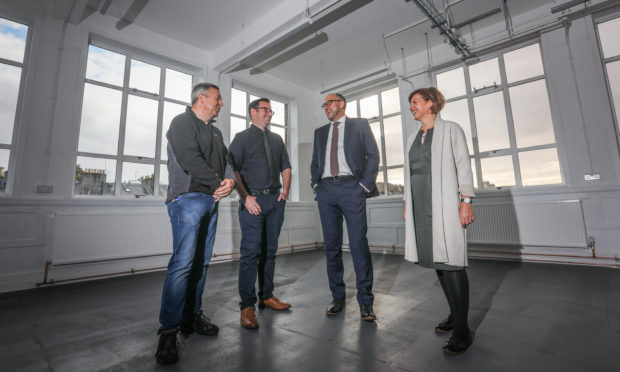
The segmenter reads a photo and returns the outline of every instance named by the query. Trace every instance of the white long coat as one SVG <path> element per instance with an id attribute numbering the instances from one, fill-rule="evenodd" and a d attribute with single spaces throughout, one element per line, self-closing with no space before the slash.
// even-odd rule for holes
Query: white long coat
<path id="1" fill-rule="evenodd" d="M 438 117 L 435 123 L 431 146 L 432 221 L 433 256 L 434 262 L 463 267 L 467 266 L 467 245 L 466 230 L 461 226 L 459 213 L 460 195 L 474 196 L 473 179 L 468 149 L 463 129 L 456 122 L 444 121 Z M 409 151 L 417 134 L 417 130 L 408 140 L 405 149 L 405 185 L 404 189 L 406 206 L 405 235 L 405 259 L 414 262 L 418 262 L 418 255 L 415 237 L 410 179 Z"/>

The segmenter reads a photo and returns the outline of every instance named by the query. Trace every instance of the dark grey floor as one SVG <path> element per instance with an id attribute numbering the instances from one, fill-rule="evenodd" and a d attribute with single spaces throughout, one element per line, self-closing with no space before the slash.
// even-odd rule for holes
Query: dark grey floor
<path id="1" fill-rule="evenodd" d="M 618 371 L 620 360 L 620 271 L 611 269 L 510 262 L 472 261 L 469 270 L 471 297 L 470 323 L 475 332 L 475 342 L 467 353 L 456 357 L 447 355 L 440 350 L 445 337 L 433 333 L 433 326 L 447 314 L 447 305 L 433 271 L 420 268 L 395 255 L 374 255 L 377 324 L 361 322 L 355 296 L 353 271 L 349 254 L 345 254 L 348 295 L 346 314 L 327 319 L 323 311 L 330 299 L 322 250 L 278 256 L 276 295 L 294 304 L 290 312 L 259 311 L 260 330 L 241 329 L 239 322 L 236 263 L 221 263 L 210 266 L 204 298 L 206 312 L 221 329 L 217 337 L 194 336 L 181 337 L 182 359 L 173 366 L 158 366 L 154 359 L 160 297 L 165 273 L 161 272 L 83 283 L 43 288 L 0 296 L 0 371 L 134 371 L 139 370 L 234 371 L 463 371 Z"/>

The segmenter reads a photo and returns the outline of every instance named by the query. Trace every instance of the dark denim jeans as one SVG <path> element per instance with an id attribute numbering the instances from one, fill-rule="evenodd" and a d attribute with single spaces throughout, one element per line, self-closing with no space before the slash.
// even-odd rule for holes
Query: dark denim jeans
<path id="1" fill-rule="evenodd" d="M 163 291 L 160 314 L 160 328 L 158 333 L 167 330 L 176 329 L 183 319 L 192 319 L 194 313 L 201 311 L 201 305 L 207 270 L 212 254 L 217 225 L 218 205 L 213 196 L 198 192 L 184 193 L 166 204 L 172 227 L 173 241 L 173 252 L 169 262 Z"/>
<path id="2" fill-rule="evenodd" d="M 258 295 L 263 299 L 272 298 L 274 286 L 273 282 L 275 267 L 275 257 L 278 246 L 278 239 L 283 222 L 286 200 L 277 201 L 279 194 L 266 195 L 256 193 L 255 197 L 262 210 L 259 215 L 251 215 L 242 202 L 239 206 L 239 217 L 242 234 L 239 268 L 239 293 L 241 298 L 240 309 L 250 306 L 254 306 L 257 300 L 255 289 L 256 279 L 258 273 L 259 288 Z"/>

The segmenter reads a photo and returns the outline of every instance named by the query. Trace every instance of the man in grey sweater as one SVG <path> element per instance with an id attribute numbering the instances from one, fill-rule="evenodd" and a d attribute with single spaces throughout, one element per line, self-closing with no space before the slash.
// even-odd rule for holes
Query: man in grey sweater
<path id="1" fill-rule="evenodd" d="M 205 283 L 207 268 L 212 255 L 217 223 L 219 200 L 229 195 L 235 187 L 235 176 L 233 170 L 227 164 L 227 149 L 223 142 L 221 131 L 214 126 L 214 120 L 223 104 L 218 86 L 207 83 L 200 83 L 193 87 L 191 95 L 192 106 L 172 120 L 167 136 L 168 140 L 168 160 L 169 185 L 166 202 L 173 232 L 173 251 L 169 264 L 163 291 L 160 315 L 159 341 L 156 356 L 157 362 L 164 364 L 173 363 L 178 360 L 178 344 L 176 335 L 179 328 L 186 334 L 196 333 L 211 336 L 216 335 L 219 329 L 203 315 L 201 301 Z"/>

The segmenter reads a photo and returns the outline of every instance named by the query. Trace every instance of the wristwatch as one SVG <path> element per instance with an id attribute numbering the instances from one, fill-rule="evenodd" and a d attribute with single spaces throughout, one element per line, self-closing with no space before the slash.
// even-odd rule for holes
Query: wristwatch
<path id="1" fill-rule="evenodd" d="M 460 201 L 467 204 L 471 204 L 473 203 L 473 199 L 472 199 L 468 197 L 464 197 L 466 198 L 461 198 Z"/>

